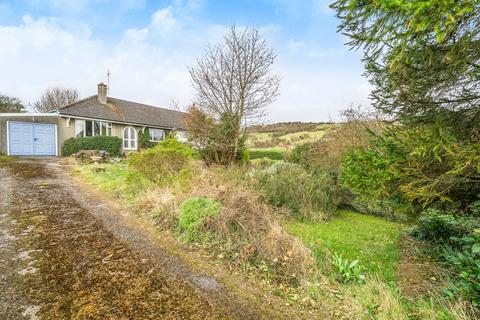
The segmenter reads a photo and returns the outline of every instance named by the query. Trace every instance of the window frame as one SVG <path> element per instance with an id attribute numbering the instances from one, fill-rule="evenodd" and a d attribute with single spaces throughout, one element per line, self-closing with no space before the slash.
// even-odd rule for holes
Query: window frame
<path id="1" fill-rule="evenodd" d="M 166 132 L 164 129 L 152 128 L 148 128 L 150 137 L 150 142 L 160 142 L 164 140 L 165 140 Z M 162 133 L 162 138 L 160 140 L 156 140 L 152 139 L 152 134 L 153 130 L 158 130 L 162 131 L 163 135 Z"/>
<path id="2" fill-rule="evenodd" d="M 112 136 L 113 128 L 113 123 L 99 120 L 97 120 L 75 119 L 75 138 L 82 137 L 107 136 Z M 80 130 L 77 129 L 81 127 L 83 128 L 83 136 L 78 136 Z M 92 135 L 87 135 L 87 127 L 89 127 Z M 105 135 L 102 134 L 103 128 L 105 128 Z M 79 125 L 79 123 L 83 123 L 83 125 Z"/>
<path id="3" fill-rule="evenodd" d="M 122 133 L 122 146 L 124 150 L 137 150 L 137 132 L 135 128 L 131 126 L 125 126 Z M 125 134 L 127 129 L 129 130 L 129 132 L 127 136 L 127 138 L 125 138 Z M 130 129 L 133 130 L 133 137 L 131 137 L 131 133 Z M 135 147 L 131 147 L 131 143 L 133 140 L 134 146 Z M 125 147 L 125 141 L 127 141 L 127 146 L 129 147 Z"/>
<path id="4" fill-rule="evenodd" d="M 86 120 L 80 119 L 75 119 L 74 127 L 75 129 L 75 138 L 84 137 L 86 136 Z M 81 131 L 79 130 L 80 126 L 82 128 Z M 78 135 L 81 133 L 82 135 Z M 82 125 L 79 124 L 82 123 Z"/>

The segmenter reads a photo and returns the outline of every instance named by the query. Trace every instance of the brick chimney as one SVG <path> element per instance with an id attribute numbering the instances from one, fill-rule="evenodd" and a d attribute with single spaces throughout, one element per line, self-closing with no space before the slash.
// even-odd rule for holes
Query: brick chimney
<path id="1" fill-rule="evenodd" d="M 105 83 L 101 83 L 97 85 L 98 89 L 98 99 L 100 103 L 105 104 L 107 103 L 107 85 L 103 84 Z"/>

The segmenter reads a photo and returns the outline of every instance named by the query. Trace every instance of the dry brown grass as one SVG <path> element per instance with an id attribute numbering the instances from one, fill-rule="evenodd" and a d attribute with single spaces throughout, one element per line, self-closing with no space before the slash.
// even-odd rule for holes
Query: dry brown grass
<path id="1" fill-rule="evenodd" d="M 204 176 L 196 182 L 198 183 L 186 197 L 207 197 L 219 201 L 221 205 L 220 214 L 217 218 L 209 220 L 204 227 L 206 231 L 213 235 L 214 240 L 222 244 L 222 249 L 230 255 L 243 262 L 254 262 L 263 261 L 274 270 L 274 278 L 281 281 L 297 282 L 311 270 L 314 264 L 313 256 L 310 250 L 305 247 L 301 241 L 287 233 L 277 221 L 280 209 L 275 208 L 261 201 L 258 194 L 250 190 L 241 182 L 231 178 L 231 172 L 224 176 L 220 170 L 210 171 L 204 171 Z"/>
<path id="2" fill-rule="evenodd" d="M 175 230 L 181 203 L 191 197 L 205 197 L 221 202 L 220 216 L 207 220 L 202 227 L 203 234 L 209 234 L 208 243 L 201 244 L 216 255 L 226 256 L 235 264 L 250 263 L 254 265 L 261 264 L 267 265 L 272 273 L 272 279 L 280 282 L 299 283 L 307 274 L 312 272 L 315 263 L 312 252 L 304 246 L 302 242 L 285 231 L 277 220 L 283 212 L 261 201 L 258 193 L 251 191 L 239 177 L 244 174 L 236 168 L 208 168 L 199 166 L 196 178 L 192 180 L 187 191 L 173 194 L 170 189 L 162 188 L 149 189 L 142 194 L 136 204 L 137 212 L 151 218 L 161 230 Z"/>
<path id="3" fill-rule="evenodd" d="M 145 216 L 153 220 L 156 225 L 162 230 L 168 230 L 174 228 L 176 223 L 178 206 L 176 198 L 170 190 L 166 188 L 151 188 L 153 189 L 148 189 L 141 195 L 136 203 L 136 212 Z"/>
<path id="4" fill-rule="evenodd" d="M 409 319 L 408 313 L 401 300 L 399 293 L 387 287 L 387 286 L 383 281 L 378 278 L 369 278 L 365 285 L 354 288 L 350 293 L 345 302 L 350 305 L 350 309 L 353 315 L 364 315 L 364 319 L 368 319 L 389 320 L 393 319 L 398 320 Z"/>

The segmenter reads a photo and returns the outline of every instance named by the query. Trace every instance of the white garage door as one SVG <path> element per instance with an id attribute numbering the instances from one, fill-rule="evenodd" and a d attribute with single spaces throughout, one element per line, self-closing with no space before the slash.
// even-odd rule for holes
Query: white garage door
<path id="1" fill-rule="evenodd" d="M 56 125 L 50 124 L 29 123 L 23 122 L 8 122 L 8 150 L 9 155 L 26 156 L 55 156 L 57 152 L 56 147 Z"/>

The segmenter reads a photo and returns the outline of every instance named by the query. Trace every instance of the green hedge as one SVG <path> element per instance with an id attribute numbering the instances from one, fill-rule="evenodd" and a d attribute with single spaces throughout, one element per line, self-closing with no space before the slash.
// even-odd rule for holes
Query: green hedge
<path id="1" fill-rule="evenodd" d="M 82 150 L 101 150 L 109 152 L 113 156 L 119 156 L 121 153 L 122 139 L 118 137 L 104 136 L 97 136 L 93 137 L 87 137 L 73 138 L 67 139 L 64 143 L 62 150 L 63 156 L 69 156 L 78 152 Z"/>
<path id="2" fill-rule="evenodd" d="M 283 151 L 275 150 L 271 150 L 265 149 L 267 150 L 250 150 L 250 160 L 267 158 L 273 160 L 284 160 L 284 153 Z"/>

